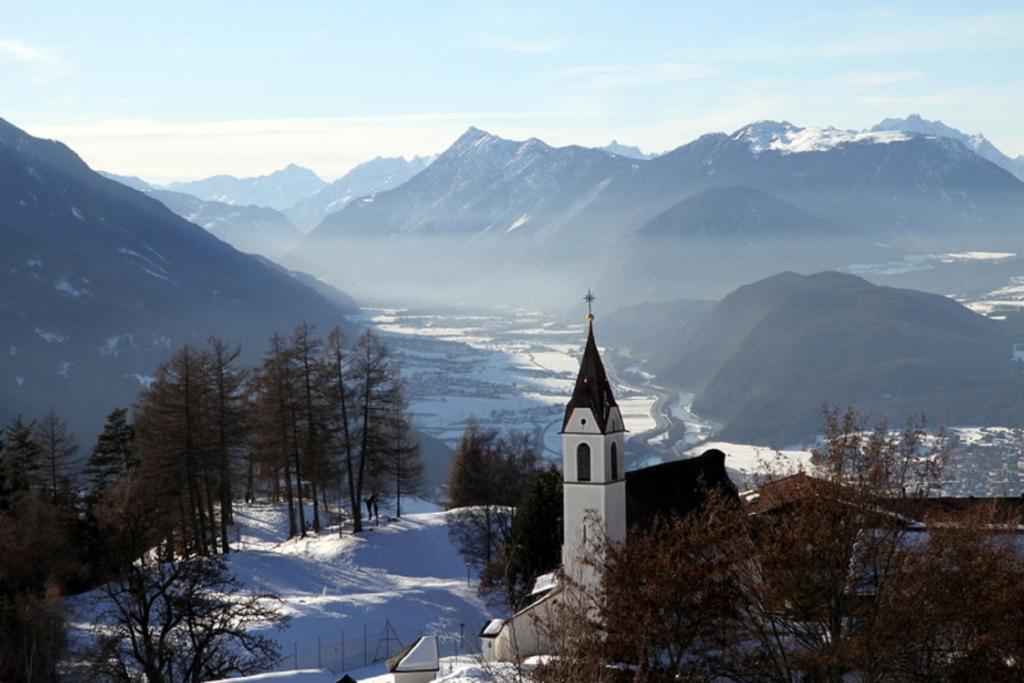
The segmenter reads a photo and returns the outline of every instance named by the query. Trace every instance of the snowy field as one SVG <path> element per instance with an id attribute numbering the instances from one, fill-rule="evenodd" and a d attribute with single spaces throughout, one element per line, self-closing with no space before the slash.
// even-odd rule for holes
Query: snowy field
<path id="1" fill-rule="evenodd" d="M 749 485 L 759 477 L 770 473 L 776 476 L 811 470 L 811 452 L 806 450 L 779 450 L 762 446 L 715 441 L 707 441 L 686 452 L 686 456 L 696 456 L 708 449 L 718 449 L 726 454 L 726 468 L 740 474 L 743 485 Z"/>
<path id="2" fill-rule="evenodd" d="M 467 575 L 467 567 L 448 539 L 445 512 L 423 512 L 384 524 L 359 536 L 326 534 L 286 542 L 287 514 L 283 505 L 254 505 L 235 509 L 240 531 L 239 551 L 229 555 L 229 569 L 250 591 L 276 593 L 282 600 L 282 610 L 292 618 L 288 629 L 269 633 L 281 646 L 280 670 L 325 669 L 337 675 L 359 669 L 364 675 L 384 673 L 383 660 L 420 635 L 437 635 L 442 657 L 478 649 L 476 635 L 491 613 L 477 595 L 477 578 Z M 80 642 L 88 638 L 92 600 L 88 594 L 72 600 L 74 638 Z M 289 680 L 320 681 L 313 671 L 307 676 Z M 430 505 L 422 502 L 412 508 L 429 509 Z"/>
<path id="3" fill-rule="evenodd" d="M 388 338 L 409 382 L 410 400 L 416 427 L 454 446 L 463 432 L 468 418 L 472 415 L 485 427 L 531 433 L 543 447 L 546 458 L 561 459 L 561 440 L 559 434 L 564 407 L 572 391 L 586 337 L 585 323 L 566 324 L 540 312 L 512 309 L 485 314 L 452 312 L 436 313 L 391 309 L 364 309 L 364 321 L 374 325 Z M 635 435 L 654 428 L 656 423 L 651 413 L 657 396 L 648 387 L 615 381 L 616 398 L 622 408 L 628 429 Z M 599 323 L 595 330 L 600 340 Z"/>

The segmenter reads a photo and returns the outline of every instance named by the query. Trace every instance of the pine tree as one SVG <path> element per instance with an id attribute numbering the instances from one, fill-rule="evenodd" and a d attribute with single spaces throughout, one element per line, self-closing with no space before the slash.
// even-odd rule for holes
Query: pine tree
<path id="1" fill-rule="evenodd" d="M 399 391 L 398 401 L 392 421 L 393 437 L 393 444 L 388 454 L 388 471 L 393 482 L 396 507 L 396 516 L 401 517 L 402 511 L 402 496 L 409 496 L 421 493 L 424 486 L 424 466 L 421 455 L 419 445 L 410 439 L 410 427 L 406 412 L 407 403 L 403 391 Z"/>
<path id="2" fill-rule="evenodd" d="M 57 505 L 59 501 L 71 502 L 74 496 L 72 489 L 71 478 L 74 457 L 78 450 L 78 444 L 69 432 L 66 421 L 51 407 L 42 420 L 35 425 L 33 436 L 40 449 L 41 466 L 40 471 L 41 488 L 46 492 L 51 504 Z"/>
<path id="3" fill-rule="evenodd" d="M 288 509 L 289 528 L 288 539 L 300 534 L 296 521 L 296 506 L 292 478 L 293 429 L 291 419 L 295 394 L 288 361 L 288 350 L 282 337 L 275 333 L 270 340 L 270 347 L 264 357 L 262 366 L 254 378 L 255 398 L 250 407 L 251 422 L 254 429 L 254 456 L 258 461 L 262 479 L 271 481 L 274 492 L 278 491 L 279 484 L 283 481 Z"/>
<path id="4" fill-rule="evenodd" d="M 232 494 L 232 460 L 245 441 L 247 432 L 244 389 L 247 383 L 247 373 L 235 366 L 241 353 L 241 347 L 229 348 L 220 338 L 212 337 L 209 341 L 209 348 L 207 353 L 211 393 L 210 424 L 213 431 L 213 446 L 218 484 L 218 498 L 220 503 L 219 532 L 222 553 L 230 552 L 227 526 L 233 523 Z"/>
<path id="5" fill-rule="evenodd" d="M 314 336 L 315 328 L 304 322 L 297 327 L 292 338 L 291 355 L 297 379 L 300 409 L 299 414 L 303 434 L 301 439 L 304 461 L 302 468 L 311 484 L 312 524 L 314 532 L 319 533 L 321 527 L 319 511 L 319 488 L 324 485 L 323 479 L 326 468 L 324 464 L 325 450 L 323 440 L 326 430 L 323 424 L 323 399 L 320 389 L 322 385 L 321 374 L 322 367 L 318 357 L 323 349 L 323 342 Z"/>
<path id="6" fill-rule="evenodd" d="M 475 418 L 471 417 L 466 421 L 466 427 L 452 458 L 446 490 L 449 508 L 457 508 L 489 504 L 495 502 L 496 493 L 493 489 L 493 469 L 492 446 L 498 435 L 494 430 L 483 430 Z"/>
<path id="7" fill-rule="evenodd" d="M 115 408 L 107 417 L 103 428 L 85 464 L 85 471 L 90 499 L 95 500 L 121 477 L 137 464 L 134 449 L 135 432 L 127 417 L 127 408 Z"/>
<path id="8" fill-rule="evenodd" d="M 514 607 L 521 607 L 537 577 L 556 568 L 561 560 L 563 500 L 562 473 L 552 465 L 535 478 L 518 503 L 509 541 L 505 548 L 505 570 L 504 583 L 509 604 Z"/>
<path id="9" fill-rule="evenodd" d="M 26 423 L 20 415 L 5 430 L 4 447 L 1 454 L 3 459 L 0 463 L 0 476 L 2 476 L 3 488 L 0 492 L 0 507 L 7 510 L 13 496 L 17 493 L 30 490 L 34 482 L 38 480 L 40 466 L 41 448 L 33 437 L 34 422 Z"/>

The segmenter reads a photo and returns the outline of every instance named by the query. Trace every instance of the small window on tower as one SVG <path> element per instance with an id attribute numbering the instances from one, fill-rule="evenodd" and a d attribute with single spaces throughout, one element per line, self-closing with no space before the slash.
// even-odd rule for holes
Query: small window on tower
<path id="1" fill-rule="evenodd" d="M 589 445 L 582 443 L 577 447 L 577 480 L 583 482 L 589 482 L 591 479 L 591 454 Z"/>
<path id="2" fill-rule="evenodd" d="M 619 476 L 618 472 L 619 472 L 617 444 L 613 442 L 611 446 L 611 480 L 614 481 L 618 480 Z"/>

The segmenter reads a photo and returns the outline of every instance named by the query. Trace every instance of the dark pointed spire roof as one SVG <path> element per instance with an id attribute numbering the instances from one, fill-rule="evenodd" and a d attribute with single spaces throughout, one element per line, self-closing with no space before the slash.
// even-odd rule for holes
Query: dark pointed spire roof
<path id="1" fill-rule="evenodd" d="M 567 404 L 563 421 L 562 431 L 564 432 L 574 408 L 590 408 L 598 422 L 598 427 L 602 433 L 606 433 L 610 409 L 617 406 L 594 337 L 592 319 L 588 327 L 588 336 L 571 400 Z"/>

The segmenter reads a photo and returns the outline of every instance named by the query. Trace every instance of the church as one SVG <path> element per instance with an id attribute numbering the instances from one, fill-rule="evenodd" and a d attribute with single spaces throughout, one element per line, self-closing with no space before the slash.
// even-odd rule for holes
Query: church
<path id="1" fill-rule="evenodd" d="M 629 528 L 648 526 L 656 516 L 685 515 L 701 506 L 707 490 L 715 489 L 732 498 L 739 495 L 726 471 L 724 452 L 712 449 L 697 457 L 629 471 L 625 449 L 626 428 L 601 359 L 594 335 L 593 313 L 587 315 L 588 335 L 572 395 L 566 407 L 561 428 L 563 455 L 563 528 L 562 567 L 536 581 L 529 605 L 506 620 L 491 620 L 480 633 L 483 656 L 487 661 L 510 661 L 550 652 L 538 627 L 563 597 L 571 578 L 573 584 L 596 587 L 601 579 L 584 557 L 594 532 L 613 543 L 625 542 Z"/>

